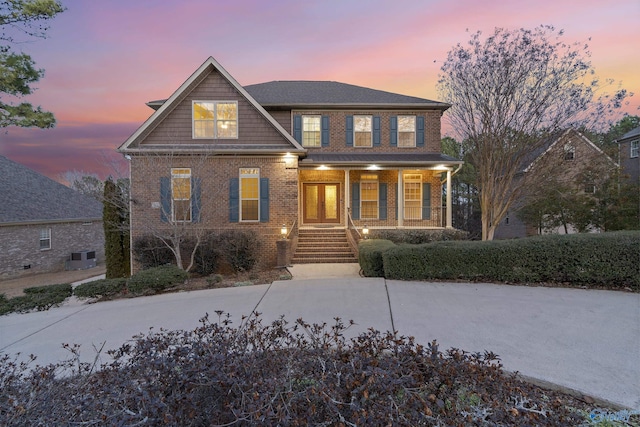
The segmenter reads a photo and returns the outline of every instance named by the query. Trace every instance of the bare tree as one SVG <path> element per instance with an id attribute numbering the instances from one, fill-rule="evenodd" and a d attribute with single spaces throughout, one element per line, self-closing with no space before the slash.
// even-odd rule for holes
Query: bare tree
<path id="1" fill-rule="evenodd" d="M 491 240 L 499 223 L 530 182 L 526 179 L 514 179 L 528 158 L 540 150 L 546 136 L 557 130 L 570 127 L 592 129 L 598 125 L 605 126 L 616 108 L 620 107 L 628 95 L 624 89 L 612 95 L 601 93 L 610 82 L 601 83 L 596 77 L 589 61 L 588 45 L 578 43 L 568 44 L 562 41 L 563 31 L 556 31 L 552 26 L 541 26 L 531 30 L 508 30 L 497 28 L 492 35 L 482 41 L 480 32 L 473 34 L 467 46 L 457 44 L 448 54 L 438 84 L 441 99 L 453 105 L 446 114 L 459 140 L 465 142 L 468 157 L 475 167 L 480 200 L 483 240 Z"/>
<path id="2" fill-rule="evenodd" d="M 211 158 L 207 153 L 187 154 L 169 151 L 164 151 L 157 153 L 146 153 L 133 156 L 131 160 L 139 163 L 146 162 L 148 167 L 167 171 L 167 176 L 160 177 L 160 200 L 151 202 L 153 211 L 141 211 L 136 215 L 137 221 L 133 226 L 139 234 L 153 236 L 172 252 L 176 264 L 179 268 L 189 271 L 194 267 L 197 253 L 208 230 L 204 224 L 210 219 L 206 216 L 212 214 L 202 209 L 202 185 L 201 174 L 209 167 L 208 163 Z M 225 191 L 224 180 L 219 180 L 220 185 L 207 192 L 207 198 L 214 200 Z M 138 197 L 145 190 L 141 188 L 132 188 L 132 203 L 139 204 Z M 147 209 L 146 205 L 140 208 L 133 205 L 132 209 Z"/>

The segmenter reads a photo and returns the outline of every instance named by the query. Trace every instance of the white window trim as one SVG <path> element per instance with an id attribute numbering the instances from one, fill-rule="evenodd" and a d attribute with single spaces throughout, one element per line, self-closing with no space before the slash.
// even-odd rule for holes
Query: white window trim
<path id="1" fill-rule="evenodd" d="M 191 112 L 192 122 L 192 139 L 238 139 L 239 131 L 239 118 L 238 101 L 234 101 L 230 100 L 227 101 L 223 100 L 192 100 Z M 214 134 L 212 137 L 206 136 L 202 136 L 200 137 L 196 136 L 195 127 L 195 123 L 196 121 L 193 114 L 195 103 L 211 103 L 214 105 L 213 114 L 214 112 L 213 125 L 213 130 Z M 217 108 L 216 108 L 218 104 L 235 104 L 236 110 L 236 133 L 235 137 L 219 137 L 217 134 Z"/>
<path id="2" fill-rule="evenodd" d="M 640 140 L 635 140 L 630 142 L 630 158 L 636 158 L 639 156 L 640 148 Z M 635 143 L 635 148 L 634 146 Z M 634 152 L 635 150 L 635 154 Z"/>
<path id="3" fill-rule="evenodd" d="M 364 115 L 353 115 L 353 148 L 373 148 L 373 115 Z M 368 145 L 357 145 L 357 140 L 356 133 L 357 135 L 356 124 L 356 119 L 359 118 L 369 118 L 370 127 L 369 132 L 370 136 Z"/>
<path id="4" fill-rule="evenodd" d="M 322 146 L 322 120 L 321 115 L 310 114 L 308 115 L 302 115 L 302 133 L 301 142 L 303 147 L 308 148 L 318 148 Z M 305 128 L 304 124 L 305 122 L 305 118 L 314 118 L 318 120 L 318 145 L 306 145 L 304 136 L 305 134 Z M 307 131 L 310 132 L 312 131 Z"/>
<path id="5" fill-rule="evenodd" d="M 576 152 L 575 146 L 571 144 L 565 144 L 564 149 L 564 155 L 563 159 L 568 161 L 572 161 L 575 160 L 576 154 L 575 156 Z M 572 154 L 571 155 L 568 159 L 568 154 Z"/>
<path id="6" fill-rule="evenodd" d="M 239 175 L 239 222 L 254 223 L 260 222 L 261 213 L 260 210 L 260 168 L 241 168 Z M 257 178 L 257 187 L 258 193 L 256 198 L 243 198 L 242 191 L 242 178 Z M 243 200 L 257 200 L 257 219 L 247 220 L 243 219 L 242 204 Z"/>
<path id="7" fill-rule="evenodd" d="M 417 120 L 415 115 L 404 115 L 400 116 L 397 116 L 397 128 L 396 132 L 397 148 L 416 148 L 417 144 Z M 401 138 L 400 137 L 401 132 L 400 127 L 400 119 L 406 117 L 411 117 L 414 119 L 413 140 L 413 145 L 400 145 Z"/>
<path id="8" fill-rule="evenodd" d="M 379 220 L 380 202 L 380 189 L 378 180 L 369 179 L 365 179 L 360 182 L 360 220 Z M 363 207 L 363 202 L 371 202 L 375 200 L 369 199 L 364 200 L 363 196 L 364 192 L 363 191 L 363 184 L 376 184 L 377 188 L 377 199 L 374 201 L 376 202 L 375 217 L 363 217 L 364 210 Z"/>
<path id="9" fill-rule="evenodd" d="M 422 188 L 422 174 L 405 174 L 403 177 L 403 220 L 422 220 L 422 203 L 423 199 Z M 407 217 L 407 210 L 406 186 L 409 182 L 413 184 L 417 183 L 419 184 L 418 189 L 419 193 L 418 200 L 419 204 L 419 208 L 417 217 Z"/>
<path id="10" fill-rule="evenodd" d="M 171 188 L 171 217 L 173 222 L 181 222 L 185 223 L 193 221 L 193 214 L 191 204 L 191 199 L 193 195 L 193 191 L 191 183 L 191 179 L 192 175 L 191 168 L 171 168 L 171 183 L 170 181 Z M 189 199 L 178 199 L 174 197 L 173 190 L 173 178 L 187 178 L 190 180 L 189 185 Z M 174 200 L 189 200 L 189 220 L 177 219 L 175 213 Z M 187 170 L 190 172 L 188 174 L 182 173 L 174 173 L 175 170 Z"/>
<path id="11" fill-rule="evenodd" d="M 40 229 L 40 235 L 39 239 L 40 251 L 44 251 L 52 249 L 51 248 L 51 228 L 42 228 L 44 229 Z M 42 242 L 45 242 L 43 241 L 48 241 L 48 246 L 46 247 L 42 247 Z M 46 231 L 46 235 L 44 238 L 43 235 L 43 231 Z"/>

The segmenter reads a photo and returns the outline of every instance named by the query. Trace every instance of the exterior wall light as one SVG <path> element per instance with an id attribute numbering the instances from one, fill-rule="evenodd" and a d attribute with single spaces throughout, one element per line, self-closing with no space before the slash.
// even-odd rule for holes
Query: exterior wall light
<path id="1" fill-rule="evenodd" d="M 365 225 L 362 230 L 362 233 L 364 237 L 364 239 L 366 239 L 368 238 L 369 230 L 367 225 Z"/>
<path id="2" fill-rule="evenodd" d="M 282 239 L 286 239 L 287 233 L 287 228 L 285 224 L 283 224 L 280 231 L 281 233 Z"/>

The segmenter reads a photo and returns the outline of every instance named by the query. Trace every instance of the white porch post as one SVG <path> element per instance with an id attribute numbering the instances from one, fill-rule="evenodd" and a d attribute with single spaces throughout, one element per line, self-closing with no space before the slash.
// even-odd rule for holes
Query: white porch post
<path id="1" fill-rule="evenodd" d="M 452 228 L 452 203 L 451 182 L 452 175 L 451 173 L 451 169 L 447 169 L 446 192 L 446 228 Z"/>
<path id="2" fill-rule="evenodd" d="M 349 228 L 348 217 L 350 205 L 350 199 L 351 201 L 350 194 L 350 171 L 348 168 L 344 170 L 345 178 L 344 177 L 345 186 L 344 195 L 345 193 L 344 211 L 345 225 L 347 229 Z"/>
<path id="3" fill-rule="evenodd" d="M 398 214 L 397 225 L 399 227 L 403 227 L 404 209 L 404 203 L 403 180 L 403 171 L 399 168 L 398 172 L 397 203 L 398 203 L 397 210 Z"/>

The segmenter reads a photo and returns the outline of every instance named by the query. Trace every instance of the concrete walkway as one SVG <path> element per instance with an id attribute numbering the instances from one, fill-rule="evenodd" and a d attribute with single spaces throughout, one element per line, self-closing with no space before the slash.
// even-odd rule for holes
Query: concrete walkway
<path id="1" fill-rule="evenodd" d="M 409 282 L 359 277 L 357 265 L 329 265 L 320 266 L 295 266 L 291 269 L 294 279 L 266 285 L 187 292 L 90 304 L 73 301 L 50 311 L 0 316 L 0 352 L 38 355 L 39 364 L 54 362 L 71 356 L 61 347 L 62 343 L 80 343 L 86 361 L 94 360 L 94 347 L 116 348 L 136 334 L 161 329 L 191 329 L 199 325 L 199 319 L 207 312 L 214 321 L 217 309 L 231 314 L 234 324 L 239 324 L 243 315 L 259 312 L 265 324 L 283 315 L 291 322 L 300 317 L 309 322 L 333 324 L 336 317 L 357 323 L 347 331 L 347 336 L 355 336 L 371 327 L 382 331 L 396 329 L 400 335 L 414 336 L 420 344 L 436 339 L 443 350 L 454 347 L 471 352 L 493 351 L 500 356 L 505 369 L 574 389 L 634 409 L 640 409 L 640 294 L 607 291 L 480 284 Z"/>

